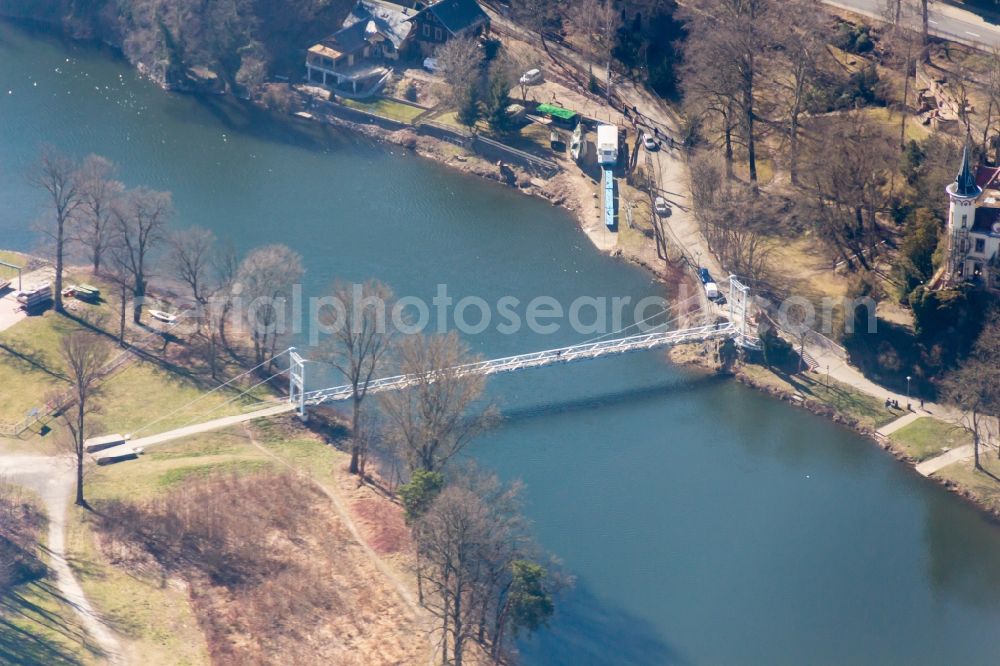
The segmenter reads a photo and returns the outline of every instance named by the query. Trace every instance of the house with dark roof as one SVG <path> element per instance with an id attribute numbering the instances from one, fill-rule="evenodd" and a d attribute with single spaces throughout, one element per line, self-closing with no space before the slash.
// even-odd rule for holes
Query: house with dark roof
<path id="1" fill-rule="evenodd" d="M 430 55 L 441 45 L 453 38 L 463 36 L 480 36 L 489 33 L 490 21 L 488 16 L 475 0 L 439 0 L 420 10 L 409 19 L 413 25 L 412 36 L 414 47 L 423 55 Z"/>
<path id="2" fill-rule="evenodd" d="M 308 49 L 306 62 L 308 82 L 326 87 L 339 94 L 351 97 L 369 96 L 379 91 L 392 72 L 391 63 L 397 60 L 412 30 L 411 19 L 415 13 L 413 9 L 383 0 L 359 0 L 343 23 L 341 29 Z"/>
<path id="3" fill-rule="evenodd" d="M 963 152 L 962 163 L 955 181 L 947 186 L 946 191 L 949 197 L 949 215 L 946 239 L 948 251 L 946 284 L 959 280 L 970 281 L 994 290 L 1000 290 L 1000 167 L 979 166 L 972 168 L 967 147 Z"/>

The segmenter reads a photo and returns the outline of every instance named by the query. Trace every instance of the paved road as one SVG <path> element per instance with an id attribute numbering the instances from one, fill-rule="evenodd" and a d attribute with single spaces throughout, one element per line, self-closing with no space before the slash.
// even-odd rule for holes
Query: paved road
<path id="1" fill-rule="evenodd" d="M 931 4 L 929 12 L 929 29 L 932 34 L 968 44 L 989 46 L 1000 45 L 1000 26 L 988 22 L 976 14 L 941 2 Z M 825 4 L 849 10 L 871 17 L 881 18 L 883 0 L 823 0 Z M 914 29 L 920 29 L 920 15 L 909 18 L 909 22 Z"/>

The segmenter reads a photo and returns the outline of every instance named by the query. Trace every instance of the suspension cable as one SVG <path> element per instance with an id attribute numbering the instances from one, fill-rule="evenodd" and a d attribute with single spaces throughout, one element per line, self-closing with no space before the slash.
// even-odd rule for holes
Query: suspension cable
<path id="1" fill-rule="evenodd" d="M 292 348 L 288 348 L 269 359 L 221 384 L 209 391 L 202 394 L 181 406 L 151 421 L 132 431 L 132 435 L 147 429 L 152 426 L 174 415 L 206 397 L 218 391 L 250 373 L 290 352 Z"/>

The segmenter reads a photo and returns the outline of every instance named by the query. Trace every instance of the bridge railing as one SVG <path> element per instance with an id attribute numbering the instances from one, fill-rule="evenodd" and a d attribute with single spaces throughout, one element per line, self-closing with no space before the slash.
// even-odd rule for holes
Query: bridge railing
<path id="1" fill-rule="evenodd" d="M 721 322 L 712 325 L 637 335 L 558 348 L 461 365 L 425 374 L 399 375 L 377 379 L 368 384 L 367 391 L 371 393 L 402 389 L 424 380 L 434 381 L 435 375 L 463 376 L 470 374 L 490 375 L 611 354 L 628 352 L 676 344 L 704 341 L 710 339 L 736 336 L 740 332 L 732 322 Z M 350 384 L 304 393 L 305 404 L 315 405 L 323 402 L 347 399 L 353 393 Z"/>

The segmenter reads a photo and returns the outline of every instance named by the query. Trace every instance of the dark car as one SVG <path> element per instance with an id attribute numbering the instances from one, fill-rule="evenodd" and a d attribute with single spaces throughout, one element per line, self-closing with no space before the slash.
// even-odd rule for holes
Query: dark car
<path id="1" fill-rule="evenodd" d="M 698 274 L 700 279 L 703 284 L 706 284 L 714 281 L 709 272 L 707 268 L 702 267 L 698 269 Z"/>

